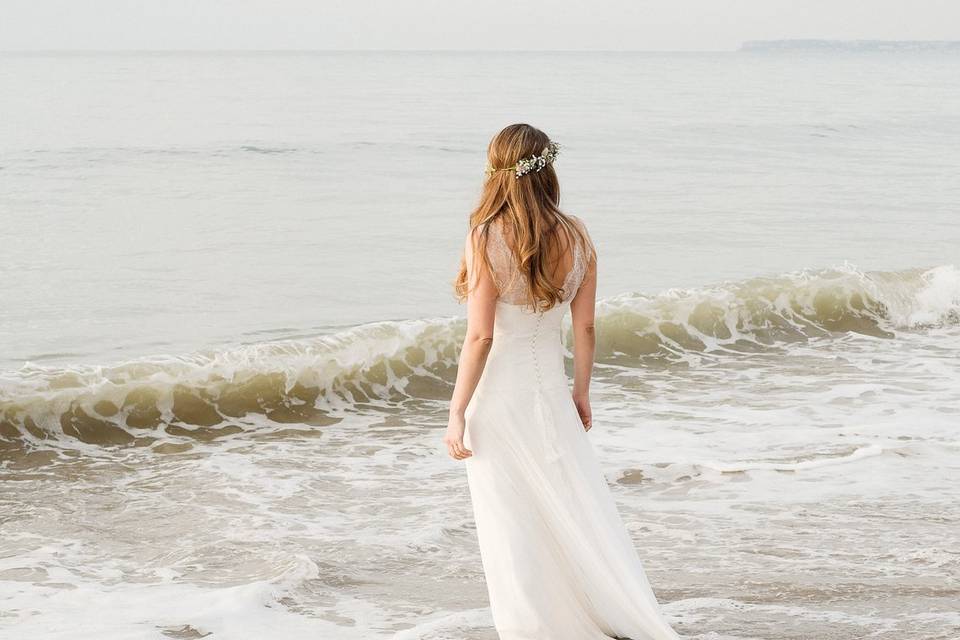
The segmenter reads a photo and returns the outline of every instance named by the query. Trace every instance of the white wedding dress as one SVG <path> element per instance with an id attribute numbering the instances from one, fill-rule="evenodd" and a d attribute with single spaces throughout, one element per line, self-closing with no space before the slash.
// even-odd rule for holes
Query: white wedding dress
<path id="1" fill-rule="evenodd" d="M 613 637 L 635 640 L 663 640 L 679 638 L 662 615 L 640 559 L 625 528 L 571 396 L 565 369 L 560 324 L 585 275 L 587 248 L 575 246 L 573 267 L 565 282 L 566 300 L 542 314 L 523 305 L 525 281 L 520 276 L 496 223 L 490 229 L 487 250 L 499 292 L 492 346 L 481 378 L 466 411 L 465 445 L 474 452 L 465 463 L 493 620 L 501 640 L 600 640 Z"/>

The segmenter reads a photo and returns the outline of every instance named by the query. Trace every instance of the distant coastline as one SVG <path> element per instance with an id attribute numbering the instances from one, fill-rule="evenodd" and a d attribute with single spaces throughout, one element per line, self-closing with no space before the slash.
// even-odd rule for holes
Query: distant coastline
<path id="1" fill-rule="evenodd" d="M 773 51 L 850 51 L 861 52 L 884 51 L 955 51 L 960 52 L 960 41 L 886 40 L 839 40 L 817 39 L 788 39 L 786 40 L 751 40 L 743 42 L 739 50 L 750 52 Z"/>

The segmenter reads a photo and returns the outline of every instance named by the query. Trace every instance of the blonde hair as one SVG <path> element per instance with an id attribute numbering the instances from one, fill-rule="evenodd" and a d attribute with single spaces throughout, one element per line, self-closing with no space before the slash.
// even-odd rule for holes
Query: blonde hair
<path id="1" fill-rule="evenodd" d="M 535 308 L 542 311 L 550 309 L 561 301 L 566 293 L 554 280 L 560 259 L 572 242 L 578 242 L 587 249 L 588 262 L 592 257 L 592 245 L 578 223 L 559 209 L 560 194 L 559 181 L 551 163 L 518 177 L 514 171 L 500 170 L 514 166 L 522 159 L 540 155 L 550 146 L 551 141 L 545 133 L 528 124 L 512 124 L 496 134 L 488 146 L 488 162 L 490 169 L 478 205 L 469 218 L 470 236 L 474 242 L 474 264 L 480 263 L 490 274 L 494 273 L 486 251 L 491 224 L 500 223 L 504 236 L 512 239 L 511 252 L 519 270 L 526 278 L 529 302 Z M 457 298 L 463 301 L 470 291 L 466 261 L 464 254 L 454 286 Z"/>

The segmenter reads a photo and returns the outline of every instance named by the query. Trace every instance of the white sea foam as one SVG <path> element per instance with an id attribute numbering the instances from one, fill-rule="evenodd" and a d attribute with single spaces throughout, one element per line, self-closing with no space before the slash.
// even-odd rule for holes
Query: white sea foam
<path id="1" fill-rule="evenodd" d="M 924 272 L 921 277 L 925 284 L 923 288 L 913 297 L 913 304 L 908 307 L 901 323 L 909 325 L 935 325 L 943 322 L 945 318 L 952 318 L 955 322 L 960 320 L 960 269 L 953 265 L 943 265 Z"/>
<path id="2" fill-rule="evenodd" d="M 451 612 L 442 612 L 433 616 L 430 620 L 422 622 L 411 628 L 398 632 L 393 636 L 393 640 L 439 640 L 466 637 L 470 634 L 488 628 L 492 625 L 492 619 L 488 608 Z"/>

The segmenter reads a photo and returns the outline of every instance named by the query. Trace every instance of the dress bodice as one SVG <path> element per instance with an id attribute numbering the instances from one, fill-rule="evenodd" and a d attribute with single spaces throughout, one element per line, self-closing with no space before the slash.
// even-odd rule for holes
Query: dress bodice
<path id="1" fill-rule="evenodd" d="M 529 390 L 565 387 L 568 383 L 564 367 L 564 350 L 562 340 L 562 321 L 570 306 L 569 300 L 560 303 L 546 311 L 534 311 L 528 306 L 497 302 L 492 345 L 480 382 L 480 387 L 516 390 Z"/>
<path id="2" fill-rule="evenodd" d="M 521 273 L 498 225 L 492 225 L 488 236 L 487 255 L 499 294 L 496 307 L 492 347 L 481 380 L 481 387 L 531 390 L 564 387 L 568 384 L 564 368 L 564 351 L 562 341 L 562 323 L 572 301 L 584 280 L 594 248 L 583 224 L 578 218 L 573 218 L 584 234 L 585 243 L 574 242 L 572 266 L 564 279 L 562 300 L 547 311 L 535 311 L 528 301 L 525 276 Z"/>

